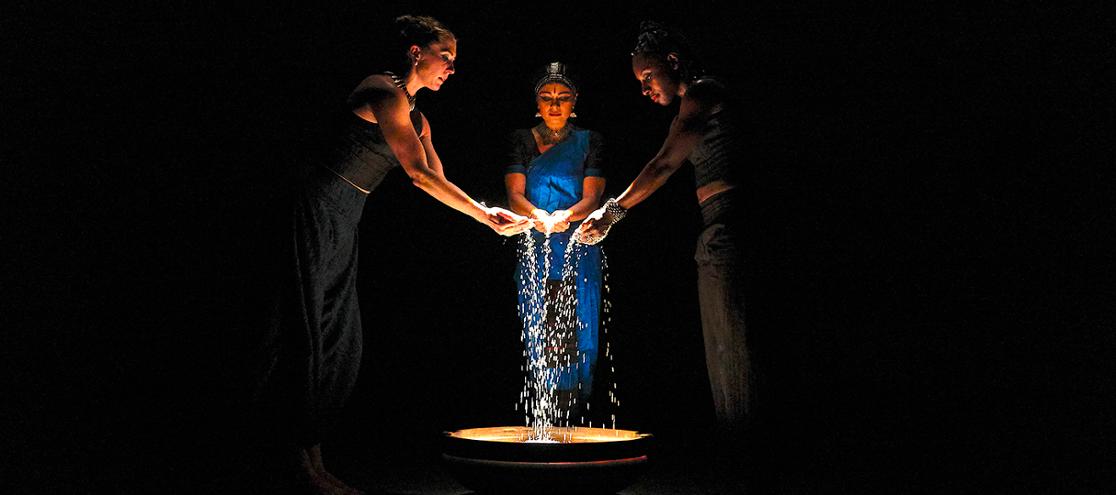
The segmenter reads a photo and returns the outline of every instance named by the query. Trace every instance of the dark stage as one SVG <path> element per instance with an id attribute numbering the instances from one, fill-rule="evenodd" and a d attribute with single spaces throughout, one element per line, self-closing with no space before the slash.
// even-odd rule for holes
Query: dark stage
<path id="1" fill-rule="evenodd" d="M 619 194 L 658 149 L 676 110 L 648 104 L 631 72 L 629 56 L 641 18 L 655 18 L 680 26 L 704 52 L 709 69 L 732 83 L 750 111 L 747 222 L 752 231 L 749 322 L 771 363 L 764 403 L 772 419 L 752 450 L 717 438 L 704 359 L 692 254 L 699 224 L 692 169 L 685 166 L 605 240 L 612 319 L 606 332 L 615 360 L 602 378 L 618 385 L 617 427 L 654 434 L 653 466 L 624 495 L 763 493 L 1110 493 L 1113 419 L 1099 403 L 1114 392 L 1107 356 L 1113 345 L 1112 252 L 1101 247 L 1112 230 L 1111 187 L 1114 67 L 1111 9 L 1045 7 L 984 9 L 956 3 L 910 8 L 710 2 L 657 5 L 496 4 L 468 2 L 406 6 L 397 2 L 139 9 L 91 5 L 16 7 L 0 16 L 4 125 L 0 150 L 5 176 L 3 299 L 0 491 L 7 493 L 282 493 L 283 484 L 247 444 L 242 362 L 248 335 L 263 321 L 264 294 L 273 282 L 288 181 L 318 142 L 321 124 L 363 77 L 381 69 L 380 28 L 399 13 L 426 14 L 444 21 L 459 37 L 457 71 L 440 92 L 417 95 L 449 178 L 476 199 L 503 204 L 502 145 L 508 131 L 534 125 L 531 72 L 558 58 L 582 75 L 578 125 L 601 132 L 607 143 L 609 197 Z M 360 279 L 364 348 L 361 376 L 343 418 L 323 444 L 327 466 L 371 493 L 465 495 L 437 461 L 442 431 L 524 423 L 515 406 L 523 379 L 513 271 L 516 244 L 435 202 L 395 170 L 368 199 L 361 226 Z M 1083 166 L 1098 149 L 1110 163 L 1098 172 Z"/>

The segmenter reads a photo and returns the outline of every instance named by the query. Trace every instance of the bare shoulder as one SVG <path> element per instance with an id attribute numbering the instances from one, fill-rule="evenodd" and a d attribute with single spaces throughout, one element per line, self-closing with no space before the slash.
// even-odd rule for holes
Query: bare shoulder
<path id="1" fill-rule="evenodd" d="M 719 111 L 726 99 L 726 89 L 724 85 L 714 80 L 700 79 L 688 86 L 681 100 L 678 117 L 679 121 L 692 125 L 703 122 Z"/>
<path id="2" fill-rule="evenodd" d="M 694 81 L 687 90 L 688 95 L 691 93 L 697 97 L 702 98 L 716 97 L 724 98 L 728 89 L 725 83 L 718 78 L 712 77 L 703 77 Z"/>
<path id="3" fill-rule="evenodd" d="M 689 85 L 683 98 L 683 102 L 689 104 L 699 111 L 711 111 L 717 107 L 727 99 L 729 90 L 723 82 L 714 78 L 701 78 Z"/>
<path id="4" fill-rule="evenodd" d="M 352 92 L 348 99 L 351 106 L 355 108 L 379 101 L 392 98 L 398 90 L 394 85 L 390 77 L 384 74 L 373 74 L 362 80 Z"/>
<path id="5" fill-rule="evenodd" d="M 357 86 L 356 91 L 364 89 L 376 89 L 389 90 L 395 87 L 391 78 L 386 74 L 372 74 L 363 79 Z"/>

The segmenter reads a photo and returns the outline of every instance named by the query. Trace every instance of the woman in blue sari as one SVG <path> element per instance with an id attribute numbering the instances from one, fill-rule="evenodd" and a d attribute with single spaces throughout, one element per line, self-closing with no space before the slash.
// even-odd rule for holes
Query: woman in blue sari
<path id="1" fill-rule="evenodd" d="M 564 64 L 555 61 L 545 67 L 535 85 L 535 98 L 541 123 L 531 129 L 519 129 L 511 134 L 505 180 L 510 210 L 533 219 L 534 229 L 522 241 L 516 273 L 520 312 L 528 360 L 546 365 L 529 367 L 536 386 L 545 386 L 554 396 L 551 406 L 560 420 L 569 425 L 576 424 L 591 393 L 597 357 L 602 277 L 601 248 L 570 242 L 570 237 L 582 220 L 597 208 L 605 187 L 605 180 L 601 162 L 602 140 L 598 133 L 572 125 L 569 120 L 576 116 L 577 89 Z"/>

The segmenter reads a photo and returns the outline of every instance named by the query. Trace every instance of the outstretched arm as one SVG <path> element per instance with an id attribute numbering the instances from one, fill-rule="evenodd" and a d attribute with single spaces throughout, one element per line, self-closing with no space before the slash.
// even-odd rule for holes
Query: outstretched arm
<path id="1" fill-rule="evenodd" d="M 610 200 L 588 216 L 579 228 L 577 234 L 578 240 L 588 244 L 595 244 L 604 238 L 612 224 L 619 220 L 625 211 L 640 203 L 665 184 L 671 175 L 678 170 L 702 138 L 703 129 L 708 121 L 712 105 L 707 99 L 684 96 L 681 101 L 679 113 L 672 122 L 667 136 L 661 148 L 654 158 L 646 164 L 639 174 L 620 196 Z"/>
<path id="2" fill-rule="evenodd" d="M 411 175 L 413 183 L 445 204 L 471 216 L 475 219 L 487 225 L 498 233 L 508 236 L 518 234 L 530 228 L 531 224 L 528 219 L 505 209 L 496 207 L 488 207 L 473 200 L 445 177 L 442 164 L 433 146 L 429 129 L 429 123 L 423 115 L 423 132 L 420 137 L 430 168 L 436 176 L 436 180 L 425 182 L 428 187 L 422 187 L 419 181 L 415 181 L 415 175 Z M 446 197 L 453 199 L 459 197 L 465 201 L 465 208 L 457 206 L 453 202 L 442 199 Z M 478 217 L 474 214 L 476 206 L 480 208 L 482 216 Z M 447 189 L 450 194 L 444 194 Z"/>
<path id="3" fill-rule="evenodd" d="M 468 215 L 504 235 L 514 235 L 531 226 L 526 219 L 504 209 L 487 207 L 475 201 L 445 177 L 442 171 L 442 165 L 435 151 L 430 138 L 430 127 L 424 116 L 420 136 L 414 129 L 409 116 L 409 105 L 401 92 L 382 87 L 382 91 L 371 90 L 363 92 L 368 98 L 367 105 L 378 122 L 388 144 L 414 185 L 448 206 Z"/>
<path id="4" fill-rule="evenodd" d="M 672 122 L 667 136 L 660 150 L 645 166 L 629 186 L 616 200 L 621 208 L 628 209 L 640 203 L 665 184 L 669 177 L 679 169 L 702 138 L 702 132 L 709 117 L 708 105 L 697 99 L 684 97 L 681 102 L 679 113 Z"/>

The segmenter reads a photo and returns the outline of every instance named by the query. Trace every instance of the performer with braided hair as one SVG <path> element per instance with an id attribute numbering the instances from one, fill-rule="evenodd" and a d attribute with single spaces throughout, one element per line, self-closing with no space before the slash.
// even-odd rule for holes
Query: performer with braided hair
<path id="1" fill-rule="evenodd" d="M 693 48 L 681 34 L 658 23 L 644 21 L 632 56 L 632 70 L 643 94 L 656 104 L 666 107 L 677 102 L 678 113 L 661 148 L 622 194 L 609 200 L 582 223 L 576 234 L 580 242 L 596 244 L 633 208 L 658 189 L 687 161 L 694 165 L 696 195 L 703 221 L 703 229 L 698 239 L 695 257 L 698 269 L 698 289 L 707 366 L 718 426 L 731 436 L 743 433 L 755 414 L 756 373 L 746 334 L 744 290 L 745 283 L 743 205 L 741 186 L 744 168 L 749 165 L 742 108 L 728 87 L 719 79 L 705 74 Z"/>

